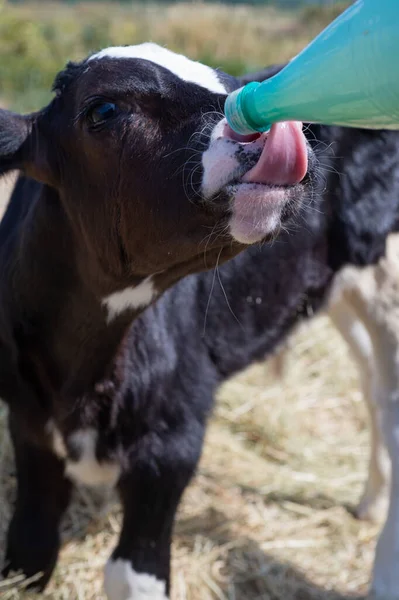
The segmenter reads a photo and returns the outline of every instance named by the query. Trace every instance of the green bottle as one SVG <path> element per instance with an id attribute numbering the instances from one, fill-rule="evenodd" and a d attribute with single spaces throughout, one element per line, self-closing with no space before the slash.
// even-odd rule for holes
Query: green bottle
<path id="1" fill-rule="evenodd" d="M 262 83 L 250 83 L 229 95 L 225 105 L 225 115 L 231 128 L 241 134 L 267 131 L 273 123 L 283 121 L 297 121 L 373 129 L 399 129 L 399 0 L 358 0 L 336 19 L 278 74 Z"/>

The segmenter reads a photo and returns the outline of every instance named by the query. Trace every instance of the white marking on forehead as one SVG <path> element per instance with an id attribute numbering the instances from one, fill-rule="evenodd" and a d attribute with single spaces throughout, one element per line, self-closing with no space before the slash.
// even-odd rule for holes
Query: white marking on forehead
<path id="1" fill-rule="evenodd" d="M 109 47 L 90 57 L 89 60 L 105 58 L 134 58 L 147 60 L 166 68 L 180 78 L 185 81 L 194 83 L 211 91 L 217 93 L 226 94 L 227 92 L 224 86 L 219 79 L 215 70 L 201 63 L 193 61 L 182 55 L 173 52 L 154 43 L 145 43 L 133 46 Z"/>
<path id="2" fill-rule="evenodd" d="M 150 275 L 138 285 L 134 287 L 130 286 L 122 290 L 109 295 L 102 299 L 102 304 L 106 307 L 108 312 L 107 321 L 110 322 L 120 314 L 129 309 L 135 309 L 145 307 L 150 304 L 157 292 L 156 291 Z"/>
<path id="3" fill-rule="evenodd" d="M 110 559 L 105 567 L 104 578 L 104 587 L 108 600 L 168 600 L 166 593 L 166 583 L 157 579 L 154 575 L 143 573 L 138 573 L 133 569 L 132 565 L 129 561 L 121 559 L 114 560 Z"/>

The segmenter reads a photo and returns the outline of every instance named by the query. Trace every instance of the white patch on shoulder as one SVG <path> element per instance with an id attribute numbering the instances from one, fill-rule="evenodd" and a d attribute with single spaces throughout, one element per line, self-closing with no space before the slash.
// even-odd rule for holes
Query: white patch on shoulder
<path id="1" fill-rule="evenodd" d="M 111 558 L 107 563 L 104 573 L 104 587 L 108 600 L 168 600 L 166 593 L 166 583 L 157 579 L 154 575 L 135 572 L 130 562 L 125 560 L 119 559 L 113 561 Z"/>
<path id="2" fill-rule="evenodd" d="M 67 451 L 62 435 L 56 427 L 54 422 L 51 418 L 46 425 L 46 430 L 48 434 L 52 436 L 52 441 L 53 449 L 55 453 L 59 458 L 64 459 L 67 457 Z"/>
<path id="3" fill-rule="evenodd" d="M 67 450 L 65 446 L 64 441 L 60 433 L 57 429 L 54 429 L 53 436 L 53 447 L 55 452 L 59 458 L 65 459 L 67 456 Z"/>
<path id="4" fill-rule="evenodd" d="M 74 446 L 80 455 L 79 461 L 73 461 L 68 458 L 68 448 L 61 433 L 56 427 L 52 420 L 47 423 L 46 428 L 53 441 L 53 450 L 58 457 L 65 460 L 65 475 L 76 482 L 91 486 L 102 486 L 113 487 L 119 478 L 121 470 L 119 465 L 110 461 L 99 462 L 96 457 L 97 432 L 92 428 L 82 429 L 75 432 L 68 438 L 68 443 Z"/>
<path id="5" fill-rule="evenodd" d="M 68 438 L 68 442 L 74 445 L 81 454 L 78 461 L 67 460 L 66 464 L 65 473 L 71 479 L 89 486 L 106 486 L 113 487 L 119 478 L 121 469 L 119 465 L 113 462 L 107 461 L 99 462 L 96 457 L 97 431 L 92 428 L 77 430 Z"/>
<path id="6" fill-rule="evenodd" d="M 147 60 L 166 68 L 180 78 L 185 81 L 194 83 L 215 93 L 222 94 L 228 93 L 219 78 L 216 71 L 210 67 L 198 62 L 190 60 L 186 56 L 175 53 L 165 48 L 153 43 L 143 43 L 143 44 L 132 46 L 110 47 L 90 57 L 89 60 L 105 58 L 134 58 Z"/>
<path id="7" fill-rule="evenodd" d="M 106 307 L 108 312 L 107 321 L 110 322 L 120 314 L 129 309 L 135 309 L 145 307 L 150 304 L 156 293 L 151 276 L 149 276 L 136 286 L 134 287 L 128 287 L 122 290 L 109 295 L 102 299 L 102 304 Z"/>

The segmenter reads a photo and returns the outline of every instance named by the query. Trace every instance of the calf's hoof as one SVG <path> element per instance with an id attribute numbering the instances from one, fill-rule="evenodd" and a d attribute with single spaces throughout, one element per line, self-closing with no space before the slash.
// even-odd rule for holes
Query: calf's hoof
<path id="1" fill-rule="evenodd" d="M 28 583 L 27 588 L 39 592 L 43 591 L 49 580 L 56 564 L 60 544 L 58 531 L 50 530 L 40 526 L 39 522 L 28 521 L 14 518 L 10 525 L 7 540 L 7 546 L 4 565 L 2 571 L 2 575 L 5 579 L 14 573 L 21 573 L 28 579 L 32 579 L 32 582 Z"/>

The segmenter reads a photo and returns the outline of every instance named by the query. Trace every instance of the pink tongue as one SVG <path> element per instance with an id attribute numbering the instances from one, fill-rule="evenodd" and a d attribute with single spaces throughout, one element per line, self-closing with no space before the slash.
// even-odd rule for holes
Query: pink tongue
<path id="1" fill-rule="evenodd" d="M 284 122 L 282 123 L 274 124 L 268 134 L 262 153 L 258 162 L 253 168 L 244 175 L 243 181 L 248 182 L 278 185 L 292 185 L 301 181 L 306 176 L 308 165 L 307 150 L 306 139 L 302 130 L 302 123 L 296 122 Z"/>

